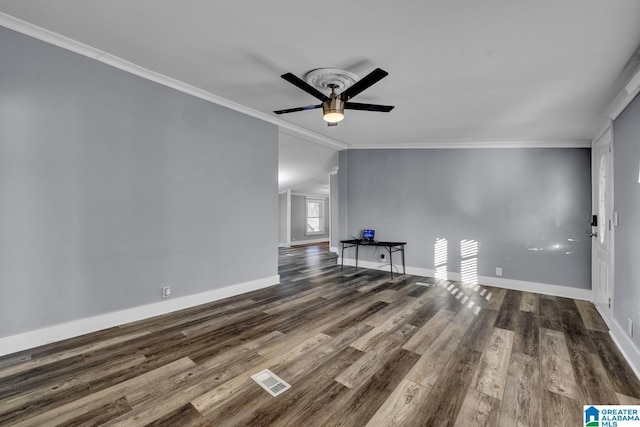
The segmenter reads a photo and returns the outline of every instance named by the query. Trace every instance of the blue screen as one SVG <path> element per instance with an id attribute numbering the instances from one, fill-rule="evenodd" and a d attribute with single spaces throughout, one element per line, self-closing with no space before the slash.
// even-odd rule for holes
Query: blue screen
<path id="1" fill-rule="evenodd" d="M 363 230 L 363 239 L 368 240 L 372 240 L 374 239 L 375 231 L 373 230 Z"/>

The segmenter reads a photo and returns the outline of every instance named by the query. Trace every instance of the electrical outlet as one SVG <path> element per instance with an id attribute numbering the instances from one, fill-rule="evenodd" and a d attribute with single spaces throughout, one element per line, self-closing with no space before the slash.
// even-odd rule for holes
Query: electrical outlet
<path id="1" fill-rule="evenodd" d="M 171 296 L 171 288 L 170 286 L 166 286 L 162 288 L 162 296 L 163 298 L 167 298 Z"/>
<path id="2" fill-rule="evenodd" d="M 628 333 L 629 337 L 633 337 L 633 320 L 629 318 L 628 321 Z"/>
<path id="3" fill-rule="evenodd" d="M 380 254 L 380 259 L 384 261 L 385 259 L 385 254 Z"/>
<path id="4" fill-rule="evenodd" d="M 503 272 L 503 269 L 500 267 L 496 267 L 496 276 L 502 276 Z"/>

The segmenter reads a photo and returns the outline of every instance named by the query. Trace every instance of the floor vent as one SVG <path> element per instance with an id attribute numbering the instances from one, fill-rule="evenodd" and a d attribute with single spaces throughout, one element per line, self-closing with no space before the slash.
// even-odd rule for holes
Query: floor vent
<path id="1" fill-rule="evenodd" d="M 269 370 L 266 369 L 251 376 L 254 381 L 274 397 L 282 393 L 291 387 L 290 385 Z"/>
<path id="2" fill-rule="evenodd" d="M 433 284 L 424 282 L 415 282 L 416 285 L 421 286 L 430 287 L 434 287 L 437 285 Z"/>

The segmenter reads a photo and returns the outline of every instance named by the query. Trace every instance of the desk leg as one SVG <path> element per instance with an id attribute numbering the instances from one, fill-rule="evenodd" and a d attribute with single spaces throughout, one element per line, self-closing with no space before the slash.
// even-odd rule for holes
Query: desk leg
<path id="1" fill-rule="evenodd" d="M 356 253 L 355 266 L 356 271 L 358 267 L 359 248 L 359 246 L 357 243 L 356 246 Z"/>
<path id="2" fill-rule="evenodd" d="M 341 258 L 342 256 L 341 263 L 341 271 L 343 271 L 344 261 L 344 243 L 342 243 Z"/>
<path id="3" fill-rule="evenodd" d="M 391 278 L 393 278 L 393 271 L 392 254 L 392 248 L 391 246 L 388 248 L 389 256 L 390 270 Z"/>
<path id="4" fill-rule="evenodd" d="M 403 274 L 406 274 L 405 264 L 405 260 L 404 245 L 402 245 L 402 258 L 403 270 Z"/>

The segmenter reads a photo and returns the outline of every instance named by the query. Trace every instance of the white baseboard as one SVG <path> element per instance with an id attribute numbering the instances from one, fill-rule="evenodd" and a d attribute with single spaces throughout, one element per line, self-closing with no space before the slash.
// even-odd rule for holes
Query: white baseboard
<path id="1" fill-rule="evenodd" d="M 280 248 L 289 248 L 290 246 L 290 244 L 286 243 L 279 243 L 278 246 Z"/>
<path id="2" fill-rule="evenodd" d="M 583 289 L 557 285 L 508 279 L 496 277 L 484 276 L 478 276 L 478 282 L 483 285 L 491 286 L 513 290 L 523 291 L 583 300 L 591 301 L 592 291 L 589 289 Z M 435 270 L 425 268 L 406 266 L 406 273 L 408 274 L 426 277 L 435 277 Z M 389 271 L 389 267 L 388 263 L 379 263 L 368 261 L 358 260 L 358 266 L 364 268 Z M 448 272 L 448 279 L 454 281 L 461 281 L 460 273 L 454 272 Z M 355 259 L 345 258 L 344 265 L 355 266 Z M 394 272 L 402 272 L 402 265 L 394 264 Z M 338 256 L 337 263 L 341 264 L 341 258 Z"/>
<path id="3" fill-rule="evenodd" d="M 259 289 L 275 285 L 280 283 L 280 275 L 277 275 L 256 280 L 241 283 L 201 293 L 163 301 L 119 311 L 77 320 L 15 335 L 0 338 L 0 356 L 28 349 L 120 325 L 196 306 Z"/>
<path id="4" fill-rule="evenodd" d="M 615 319 L 611 323 L 610 334 L 614 342 L 627 361 L 638 378 L 640 380 L 640 351 L 626 334 L 623 329 Z"/>
<path id="5" fill-rule="evenodd" d="M 605 321 L 610 329 L 609 333 L 612 339 L 633 370 L 636 376 L 640 379 L 640 349 L 637 348 L 625 331 L 614 318 L 609 317 L 597 304 L 594 304 L 601 316 Z"/>
<path id="6" fill-rule="evenodd" d="M 310 239 L 306 240 L 302 240 L 292 241 L 291 244 L 292 246 L 299 245 L 316 243 L 320 243 L 329 242 L 329 238 L 327 237 L 323 237 L 325 238 Z"/>
<path id="7" fill-rule="evenodd" d="M 478 276 L 478 282 L 484 285 L 491 286 L 515 290 L 538 293 L 548 295 L 583 300 L 590 301 L 592 296 L 592 291 L 588 289 L 575 288 L 566 286 L 549 284 L 508 279 L 486 276 Z"/>

